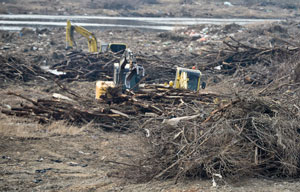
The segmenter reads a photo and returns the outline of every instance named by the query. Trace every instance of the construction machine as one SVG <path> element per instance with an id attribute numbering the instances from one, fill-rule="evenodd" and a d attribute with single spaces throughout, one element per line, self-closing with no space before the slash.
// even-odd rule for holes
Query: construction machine
<path id="1" fill-rule="evenodd" d="M 105 94 L 108 87 L 120 87 L 123 93 L 127 90 L 129 90 L 138 91 L 140 82 L 145 76 L 145 71 L 143 67 L 137 64 L 135 56 L 131 50 L 130 49 L 126 49 L 123 54 L 121 58 L 119 63 L 115 63 L 114 66 L 114 76 L 113 81 L 97 81 L 96 84 L 96 99 L 101 99 L 101 96 Z"/>
<path id="2" fill-rule="evenodd" d="M 73 48 L 73 46 L 76 46 L 76 43 L 74 39 L 74 31 L 80 34 L 85 37 L 88 41 L 88 46 L 89 52 L 105 52 L 110 51 L 115 52 L 113 53 L 119 52 L 123 53 L 127 47 L 127 45 L 123 43 L 100 43 L 99 50 L 98 48 L 98 44 L 96 36 L 91 32 L 84 28 L 80 26 L 74 25 L 71 24 L 70 20 L 67 20 L 66 33 L 66 49 Z"/>
<path id="3" fill-rule="evenodd" d="M 185 89 L 195 91 L 199 91 L 201 86 L 202 89 L 205 89 L 206 85 L 206 83 L 207 82 L 203 81 L 203 76 L 200 70 L 198 70 L 193 67 L 192 69 L 177 67 L 175 81 L 174 88 L 179 89 Z M 172 82 L 168 84 L 173 87 Z"/>
<path id="4" fill-rule="evenodd" d="M 145 71 L 143 67 L 137 64 L 136 59 L 133 53 L 130 49 L 127 49 L 127 45 L 123 43 L 111 43 L 107 44 L 100 44 L 100 48 L 99 52 L 105 52 L 110 51 L 115 52 L 119 52 L 123 53 L 119 63 L 114 63 L 114 74 L 113 81 L 97 81 L 96 86 L 96 99 L 100 99 L 102 95 L 105 94 L 108 87 L 115 87 L 117 86 L 121 88 L 124 93 L 126 89 L 128 90 L 138 91 L 140 82 L 145 76 Z M 175 80 L 175 84 L 171 81 L 168 86 L 177 89 L 184 89 L 196 91 L 200 91 L 200 87 L 205 88 L 206 84 L 205 82 L 202 82 L 202 75 L 200 71 L 195 69 L 190 69 L 178 67 L 177 68 Z M 94 34 L 81 26 L 71 25 L 71 23 L 68 19 L 66 30 L 66 48 L 72 47 L 76 45 L 74 38 L 74 31 L 75 31 L 83 36 L 88 40 L 88 44 L 89 52 L 98 52 L 98 48 L 97 39 Z"/>
<path id="5" fill-rule="evenodd" d="M 114 81 L 115 85 L 119 85 L 122 87 L 122 91 L 124 91 L 128 89 L 136 91 L 138 90 L 138 86 L 137 86 L 140 81 L 145 75 L 145 71 L 143 67 L 137 64 L 135 56 L 131 50 L 130 49 L 126 49 L 119 63 L 115 63 L 114 66 Z"/>
<path id="6" fill-rule="evenodd" d="M 123 93 L 127 90 L 138 91 L 139 89 L 139 85 L 141 81 L 145 76 L 145 71 L 143 67 L 137 64 L 137 62 L 133 52 L 128 49 L 126 49 L 121 58 L 119 63 L 114 63 L 114 74 L 113 81 L 97 81 L 96 86 L 96 99 L 101 99 L 101 96 L 105 94 L 108 87 L 120 87 Z M 168 87 L 178 89 L 183 89 L 195 91 L 199 91 L 201 87 L 203 90 L 206 86 L 205 80 L 204 82 L 202 73 L 198 70 L 194 68 L 192 69 L 177 67 L 176 75 L 175 80 L 175 85 L 173 81 L 171 81 L 165 85 Z"/>

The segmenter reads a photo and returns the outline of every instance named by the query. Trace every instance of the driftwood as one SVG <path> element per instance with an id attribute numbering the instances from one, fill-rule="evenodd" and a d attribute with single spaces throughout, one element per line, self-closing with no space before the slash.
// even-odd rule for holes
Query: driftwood
<path id="1" fill-rule="evenodd" d="M 65 120 L 71 123 L 77 123 L 79 124 L 91 122 L 98 123 L 115 124 L 116 122 L 131 119 L 135 119 L 148 113 L 167 116 L 170 108 L 183 102 L 189 102 L 193 100 L 198 101 L 208 101 L 213 102 L 213 99 L 218 95 L 210 94 L 203 94 L 195 92 L 191 92 L 182 90 L 177 90 L 158 85 L 151 85 L 146 87 L 138 93 L 127 92 L 129 94 L 122 94 L 118 87 L 109 89 L 106 95 L 102 97 L 102 100 L 97 101 L 93 98 L 88 98 L 80 96 L 80 94 L 68 89 L 56 80 L 57 85 L 68 95 L 66 95 L 55 93 L 51 96 L 44 95 L 42 99 L 33 99 L 21 94 L 10 92 L 6 94 L 11 95 L 24 99 L 27 102 L 21 106 L 13 107 L 9 110 L 2 108 L 2 112 L 6 114 L 20 116 L 25 116 L 31 118 L 35 118 L 42 123 L 46 123 L 57 120 Z M 152 90 L 151 92 L 147 90 Z"/>
<path id="2" fill-rule="evenodd" d="M 28 82 L 28 81 L 40 78 L 46 79 L 54 77 L 52 75 L 45 72 L 37 65 L 28 63 L 27 61 L 22 59 L 17 56 L 4 56 L 0 55 L 0 82 L 4 81 L 8 82 L 11 81 L 15 82 L 17 81 Z"/>
<path id="3" fill-rule="evenodd" d="M 198 65 L 201 69 L 206 70 L 211 70 L 219 66 L 219 71 L 220 73 L 232 75 L 238 68 L 242 67 L 246 67 L 250 65 L 260 64 L 261 65 L 271 65 L 274 58 L 278 59 L 285 62 L 287 58 L 292 56 L 300 51 L 300 48 L 296 46 L 267 47 L 255 47 L 244 43 L 232 37 L 228 37 L 227 39 L 223 41 L 223 46 L 218 49 L 219 50 L 214 49 L 210 50 L 202 50 L 203 54 L 200 61 L 198 59 Z"/>
<path id="4" fill-rule="evenodd" d="M 52 99 L 41 99 L 33 100 L 23 95 L 18 94 L 10 92 L 7 94 L 19 97 L 25 100 L 30 102 L 32 104 L 25 104 L 21 107 L 14 107 L 10 110 L 2 110 L 2 112 L 10 115 L 23 116 L 35 118 L 42 123 L 46 123 L 51 121 L 60 120 L 67 120 L 73 123 L 87 123 L 92 121 L 99 122 L 114 122 L 114 118 L 122 115 L 120 115 L 115 113 L 109 109 L 101 107 L 92 108 L 91 106 L 85 105 L 80 105 L 80 103 L 76 102 L 72 99 L 66 99 L 60 95 L 60 99 L 57 96 Z"/>
<path id="5" fill-rule="evenodd" d="M 111 80 L 113 75 L 113 65 L 115 62 L 119 62 L 120 54 L 115 54 L 110 52 L 106 53 L 92 53 L 76 52 L 72 52 L 66 55 L 66 59 L 58 63 L 54 64 L 51 68 L 56 70 L 60 72 L 64 72 L 66 74 L 58 76 L 61 79 L 65 79 L 69 81 L 87 80 L 89 81 L 102 80 Z"/>
<path id="6" fill-rule="evenodd" d="M 213 177 L 214 174 L 219 174 L 225 177 L 247 175 L 256 175 L 273 176 L 277 175 L 286 176 L 298 176 L 300 163 L 298 154 L 300 150 L 299 140 L 300 120 L 294 113 L 287 111 L 284 107 L 271 102 L 252 97 L 254 98 L 237 99 L 222 106 L 215 105 L 215 108 L 207 118 L 200 113 L 193 113 L 193 115 L 164 120 L 165 124 L 158 118 L 151 121 L 151 124 L 147 124 L 142 128 L 147 130 L 148 140 L 152 145 L 153 149 L 147 159 L 141 160 L 145 168 L 138 168 L 142 171 L 148 173 L 148 179 L 157 178 L 155 179 L 174 177 L 178 179 L 182 177 Z M 181 119 L 175 123 L 166 123 L 174 120 Z M 174 111 L 173 115 L 179 113 Z"/>

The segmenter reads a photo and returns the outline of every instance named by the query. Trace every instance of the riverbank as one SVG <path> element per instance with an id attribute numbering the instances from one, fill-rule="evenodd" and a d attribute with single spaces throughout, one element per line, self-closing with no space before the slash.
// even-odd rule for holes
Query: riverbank
<path id="1" fill-rule="evenodd" d="M 187 1 L 177 0 L 173 1 L 167 0 L 134 0 L 128 1 L 116 0 L 108 2 L 101 0 L 79 1 L 63 0 L 59 1 L 55 0 L 50 1 L 46 0 L 35 1 L 25 0 L 21 3 L 15 0 L 11 1 L 1 1 L 0 14 L 35 14 L 58 15 L 90 15 L 113 16 L 127 16 L 150 17 L 193 17 L 216 18 L 294 18 L 299 16 L 299 3 L 296 1 L 291 1 L 284 3 L 274 0 L 272 2 L 268 1 L 262 1 L 258 3 L 252 3 L 248 1 L 234 0 L 226 2 L 222 1 L 199 1 L 195 0 Z"/>

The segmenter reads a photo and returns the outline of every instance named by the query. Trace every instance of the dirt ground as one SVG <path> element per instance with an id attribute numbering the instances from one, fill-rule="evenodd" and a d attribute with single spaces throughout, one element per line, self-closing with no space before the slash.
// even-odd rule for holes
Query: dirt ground
<path id="1" fill-rule="evenodd" d="M 217 181 L 217 186 L 213 186 L 212 179 L 183 179 L 175 184 L 175 179 L 155 180 L 145 183 L 138 183 L 134 180 L 129 180 L 119 168 L 136 163 L 132 160 L 147 154 L 149 148 L 143 134 L 129 131 L 121 132 L 103 130 L 101 126 L 93 125 L 93 122 L 81 126 L 69 124 L 64 121 L 58 121 L 47 124 L 40 124 L 33 119 L 11 116 L 0 113 L 0 191 L 129 191 L 147 191 L 192 192 L 205 191 L 210 192 L 219 191 L 280 192 L 299 191 L 300 185 L 299 179 L 282 178 L 244 177 L 233 180 L 227 180 Z M 136 53 L 140 53 L 175 59 L 177 57 L 184 58 L 188 67 L 193 64 L 190 58 L 195 53 L 200 54 L 211 46 L 219 46 L 228 36 L 233 35 L 237 38 L 244 38 L 255 46 L 260 44 L 279 43 L 269 36 L 263 36 L 263 28 L 283 38 L 287 38 L 285 33 L 297 35 L 299 23 L 295 22 L 284 22 L 273 24 L 266 23 L 258 25 L 244 26 L 229 25 L 225 26 L 205 25 L 182 29 L 175 32 L 152 32 L 133 30 L 120 30 L 92 31 L 107 42 L 124 42 Z M 218 17 L 293 18 L 298 16 L 298 7 L 280 8 L 281 4 L 264 5 L 260 3 L 253 4 L 247 7 L 238 2 L 233 2 L 233 7 L 227 6 L 220 2 L 216 3 L 208 2 L 193 1 L 193 4 L 180 4 L 180 9 L 176 9 L 180 1 L 161 0 L 159 4 L 140 4 L 140 8 L 113 9 L 103 8 L 102 1 L 69 1 L 65 0 L 25 1 L 20 2 L 3 0 L 0 10 L 0 14 L 85 14 L 92 15 L 97 14 L 113 16 L 119 15 L 126 16 L 169 16 Z M 19 58 L 24 63 L 34 63 L 38 65 L 53 65 L 65 59 L 66 53 L 64 28 L 50 29 L 24 29 L 20 32 L 0 31 L 0 56 Z M 59 88 L 50 80 L 37 76 L 34 80 L 26 81 L 11 79 L 0 79 L 0 109 L 8 109 L 19 104 L 26 104 L 24 100 L 6 94 L 11 91 L 35 99 L 43 95 L 59 92 Z M 234 83 L 234 77 L 213 73 L 209 80 L 207 91 L 212 91 L 229 94 L 234 92 L 231 84 L 226 87 L 217 83 L 224 79 Z M 65 83 L 69 88 L 86 97 L 94 97 L 95 82 L 86 81 L 80 82 Z M 76 36 L 78 48 L 87 51 L 87 44 L 85 38 Z M 191 32 L 199 33 L 206 38 L 205 41 L 192 37 Z M 247 89 L 250 85 L 243 84 Z M 158 84 L 164 82 L 157 80 Z"/>
<path id="2" fill-rule="evenodd" d="M 25 0 L 21 3 L 15 0 L 10 1 L 6 0 L 2 0 L 1 2 L 0 14 L 39 14 L 62 15 L 96 15 L 119 16 L 131 16 L 176 17 L 191 17 L 220 18 L 231 18 L 235 17 L 242 18 L 294 18 L 299 16 L 299 1 L 293 0 L 283 2 L 278 0 L 266 1 L 248 1 L 238 0 L 226 1 L 216 0 L 212 1 L 194 0 L 133 0 L 129 1 L 121 0 L 114 0 L 109 2 L 109 3 L 103 0 L 94 0 L 82 1 L 78 0 L 74 1 L 66 0 L 45 0 L 35 1 Z"/>
<path id="3" fill-rule="evenodd" d="M 234 180 L 225 181 L 220 182 L 218 186 L 213 187 L 211 179 L 197 179 L 185 180 L 179 181 L 176 185 L 173 179 L 163 181 L 155 180 L 145 183 L 135 183 L 135 181 L 125 178 L 119 171 L 120 164 L 133 164 L 131 158 L 139 156 L 147 153 L 147 147 L 143 141 L 144 135 L 129 133 L 107 132 L 90 124 L 83 126 L 68 125 L 64 122 L 54 122 L 48 125 L 42 125 L 32 120 L 15 117 L 9 117 L 0 113 L 0 132 L 1 138 L 0 149 L 1 153 L 0 166 L 1 183 L 0 188 L 1 191 L 129 191 L 159 191 L 182 192 L 206 191 L 211 192 L 218 191 L 231 192 L 229 191 L 251 192 L 257 191 L 261 192 L 298 191 L 300 184 L 298 179 L 259 178 L 245 177 Z M 32 87 L 24 85 L 20 85 L 11 87 L 1 91 L 1 104 L 16 102 L 14 103 L 22 102 L 18 99 L 6 97 L 5 92 L 12 89 L 16 92 L 20 92 L 34 96 L 40 86 Z"/>
<path id="4" fill-rule="evenodd" d="M 0 119 L 0 132 L 1 138 L 0 149 L 1 153 L 0 166 L 0 191 L 129 191 L 159 191 L 182 192 L 206 191 L 211 192 L 218 191 L 231 192 L 229 191 L 252 192 L 257 191 L 261 192 L 298 191 L 300 185 L 300 181 L 296 179 L 256 178 L 246 177 L 224 183 L 223 180 L 218 186 L 213 187 L 211 179 L 197 179 L 185 180 L 179 181 L 176 185 L 173 179 L 162 181 L 155 180 L 145 183 L 136 183 L 123 177 L 118 170 L 119 164 L 124 163 L 132 164 L 131 158 L 141 155 L 147 152 L 147 146 L 141 141 L 144 135 L 139 135 L 132 133 L 120 133 L 103 131 L 100 127 L 96 128 L 89 124 L 81 127 L 68 125 L 64 122 L 55 122 L 48 125 L 41 125 L 32 120 L 15 117 L 9 117 L 1 114 Z M 12 88 L 15 92 L 29 93 L 31 94 L 38 91 L 34 88 L 22 85 L 23 86 L 8 88 L 1 92 L 1 104 L 12 103 L 13 98 L 9 98 L 3 93 Z M 16 103 L 21 101 L 15 100 Z"/>

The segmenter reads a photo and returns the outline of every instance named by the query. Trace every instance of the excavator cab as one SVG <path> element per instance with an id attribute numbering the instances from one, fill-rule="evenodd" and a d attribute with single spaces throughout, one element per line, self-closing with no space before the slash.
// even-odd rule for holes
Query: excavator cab
<path id="1" fill-rule="evenodd" d="M 123 54 L 121 58 L 119 63 L 115 63 L 114 66 L 114 74 L 113 81 L 97 81 L 96 84 L 96 99 L 101 99 L 101 96 L 105 95 L 108 87 L 119 87 L 123 90 L 121 91 L 124 92 L 127 90 L 138 91 L 140 82 L 145 76 L 145 72 L 144 68 L 136 63 L 136 59 L 133 53 L 128 49 L 126 49 Z"/>
<path id="2" fill-rule="evenodd" d="M 89 52 L 98 52 L 97 38 L 96 37 L 93 33 L 84 28 L 80 26 L 72 25 L 70 21 L 68 19 L 66 29 L 66 49 L 73 48 L 73 46 L 76 46 L 76 43 L 74 37 L 74 32 L 76 32 L 80 34 L 85 37 L 88 41 L 88 46 Z M 119 52 L 122 53 L 124 52 L 127 47 L 127 45 L 123 43 L 111 43 L 107 44 L 100 44 L 100 49 L 99 51 L 103 53 L 106 52 L 111 51 L 115 53 Z"/>
<path id="3" fill-rule="evenodd" d="M 186 89 L 194 91 L 199 91 L 201 86 L 202 89 L 205 89 L 206 85 L 207 84 L 203 81 L 201 81 L 202 79 L 202 75 L 200 71 L 200 70 L 177 67 L 175 82 L 174 88 L 181 89 Z"/>
<path id="4" fill-rule="evenodd" d="M 106 44 L 108 43 L 101 43 L 101 48 L 100 52 L 105 52 L 110 51 L 114 53 L 119 53 L 123 54 L 127 47 L 127 45 L 123 43 L 112 43 Z"/>

